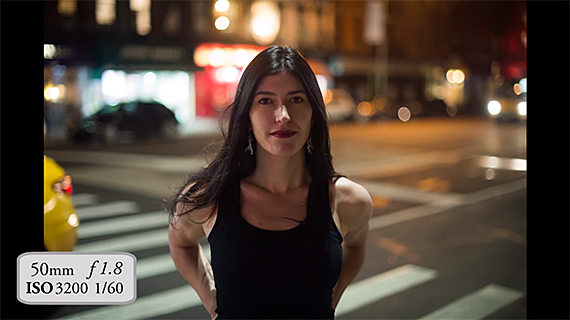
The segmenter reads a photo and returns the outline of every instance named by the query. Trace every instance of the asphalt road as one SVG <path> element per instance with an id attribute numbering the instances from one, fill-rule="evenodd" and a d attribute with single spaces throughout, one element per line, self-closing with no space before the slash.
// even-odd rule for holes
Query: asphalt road
<path id="1" fill-rule="evenodd" d="M 335 169 L 365 186 L 373 197 L 374 213 L 371 223 L 365 264 L 341 300 L 335 316 L 342 319 L 526 319 L 526 128 L 524 124 L 498 124 L 485 119 L 421 119 L 404 123 L 395 121 L 366 124 L 335 124 L 330 126 Z M 72 176 L 75 188 L 74 200 L 81 221 L 77 251 L 129 251 L 137 256 L 138 294 L 135 303 L 122 306 L 64 306 L 55 311 L 51 318 L 111 319 L 204 319 L 208 316 L 193 292 L 174 268 L 167 246 L 167 214 L 162 209 L 163 202 L 191 171 L 205 163 L 207 154 L 200 151 L 219 134 L 214 133 L 198 137 L 187 137 L 175 142 L 146 141 L 112 146 L 76 146 L 48 144 L 45 153 L 58 161 Z"/>

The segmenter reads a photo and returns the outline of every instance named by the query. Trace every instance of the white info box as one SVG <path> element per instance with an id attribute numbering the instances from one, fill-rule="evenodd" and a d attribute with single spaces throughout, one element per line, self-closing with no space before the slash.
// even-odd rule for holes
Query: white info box
<path id="1" fill-rule="evenodd" d="M 79 305 L 110 305 L 129 304 L 136 300 L 137 287 L 136 268 L 136 258 L 132 253 L 122 252 L 87 253 L 77 252 L 29 252 L 20 255 L 17 260 L 17 296 L 20 302 L 32 305 L 36 304 Z"/>

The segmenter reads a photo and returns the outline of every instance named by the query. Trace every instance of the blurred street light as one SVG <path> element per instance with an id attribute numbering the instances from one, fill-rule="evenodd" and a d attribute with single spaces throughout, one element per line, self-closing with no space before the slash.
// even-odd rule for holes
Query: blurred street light
<path id="1" fill-rule="evenodd" d="M 225 30 L 229 27 L 230 23 L 230 21 L 228 17 L 224 16 L 219 16 L 215 21 L 215 27 L 216 29 L 221 31 Z"/>
<path id="2" fill-rule="evenodd" d="M 272 43 L 275 39 L 280 29 L 280 17 L 279 8 L 276 2 L 268 1 L 256 1 L 251 7 L 252 17 L 250 26 L 255 40 L 260 44 L 265 45 Z"/>
<path id="3" fill-rule="evenodd" d="M 488 112 L 492 115 L 497 115 L 499 114 L 501 110 L 501 106 L 499 102 L 495 100 L 488 102 Z"/>
<path id="4" fill-rule="evenodd" d="M 233 19 L 238 19 L 236 16 L 235 8 L 231 6 L 229 0 L 217 0 L 214 5 L 213 11 L 214 23 L 215 28 L 219 31 L 233 32 L 234 27 L 230 28 Z"/>
<path id="5" fill-rule="evenodd" d="M 463 83 L 465 79 L 465 75 L 461 70 L 455 69 L 449 69 L 446 74 L 446 78 L 450 83 L 454 83 L 459 84 Z"/>
<path id="6" fill-rule="evenodd" d="M 225 12 L 229 10 L 230 5 L 229 1 L 225 0 L 218 0 L 215 4 L 215 10 L 218 12 Z"/>

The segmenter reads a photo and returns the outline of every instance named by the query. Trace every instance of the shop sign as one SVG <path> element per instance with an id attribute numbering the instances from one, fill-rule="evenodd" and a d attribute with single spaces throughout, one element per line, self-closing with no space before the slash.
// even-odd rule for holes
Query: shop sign
<path id="1" fill-rule="evenodd" d="M 266 48 L 261 46 L 234 44 L 236 45 L 213 43 L 202 43 L 194 50 L 194 63 L 200 67 L 227 67 L 231 66 L 233 67 L 242 68 L 249 64 L 250 61 L 260 52 Z"/>
<path id="2" fill-rule="evenodd" d="M 157 62 L 182 62 L 186 55 L 186 48 L 170 46 L 172 47 L 159 46 L 137 45 L 126 45 L 120 48 L 119 55 L 120 60 L 152 61 Z"/>

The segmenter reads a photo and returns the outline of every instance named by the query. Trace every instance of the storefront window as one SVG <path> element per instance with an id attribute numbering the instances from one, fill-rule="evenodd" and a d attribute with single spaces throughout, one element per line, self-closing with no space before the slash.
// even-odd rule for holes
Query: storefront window
<path id="1" fill-rule="evenodd" d="M 174 112 L 178 121 L 183 124 L 193 120 L 196 114 L 195 110 L 194 85 L 193 74 L 183 71 L 159 71 L 153 70 L 128 73 L 118 70 L 107 70 L 103 72 L 101 79 L 101 89 L 102 101 L 107 105 L 115 105 L 119 103 L 134 101 L 156 101 L 161 103 Z"/>
<path id="2" fill-rule="evenodd" d="M 96 20 L 99 25 L 110 25 L 114 23 L 116 16 L 115 0 L 96 0 Z"/>
<path id="3" fill-rule="evenodd" d="M 57 7 L 58 13 L 64 16 L 72 16 L 75 14 L 77 7 L 77 1 L 75 0 L 59 0 L 58 3 Z"/>

